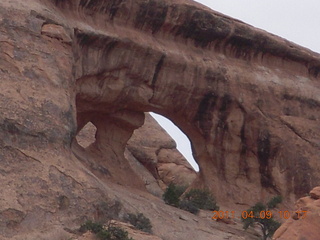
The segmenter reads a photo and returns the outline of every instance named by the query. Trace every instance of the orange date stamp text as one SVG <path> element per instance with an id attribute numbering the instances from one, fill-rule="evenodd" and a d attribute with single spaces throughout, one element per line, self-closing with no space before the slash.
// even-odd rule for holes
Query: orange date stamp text
<path id="1" fill-rule="evenodd" d="M 258 212 L 254 213 L 253 211 L 242 211 L 241 214 L 236 214 L 236 212 L 234 211 L 223 211 L 219 210 L 221 211 L 215 211 L 211 212 L 213 213 L 212 219 L 214 220 L 223 219 L 233 219 L 238 217 L 244 219 L 250 218 L 255 219 L 270 219 L 275 216 L 277 215 L 277 217 L 284 219 L 289 219 L 291 216 L 295 219 L 302 219 L 306 218 L 307 214 L 307 211 L 300 210 L 296 211 L 275 211 L 265 210 Z"/>

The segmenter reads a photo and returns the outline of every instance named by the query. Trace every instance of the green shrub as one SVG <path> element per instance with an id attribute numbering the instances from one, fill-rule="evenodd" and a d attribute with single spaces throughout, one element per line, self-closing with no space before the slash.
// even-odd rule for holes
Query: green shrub
<path id="1" fill-rule="evenodd" d="M 181 209 L 187 211 L 191 213 L 196 214 L 199 212 L 199 208 L 196 207 L 191 201 L 183 200 L 181 202 L 180 200 L 179 207 Z"/>
<path id="2" fill-rule="evenodd" d="M 276 207 L 278 204 L 282 202 L 282 196 L 278 195 L 278 196 L 273 197 L 267 204 L 268 209 L 272 209 Z"/>
<path id="3" fill-rule="evenodd" d="M 80 228 L 80 232 L 83 232 L 90 231 L 95 234 L 96 234 L 96 237 L 101 240 L 133 240 L 133 239 L 128 237 L 128 232 L 118 227 L 109 226 L 106 230 L 101 223 L 91 222 L 93 221 L 87 221 L 86 223 L 82 224 Z"/>
<path id="4" fill-rule="evenodd" d="M 90 231 L 96 234 L 100 232 L 104 229 L 102 224 L 101 223 L 93 222 L 89 220 L 88 221 L 81 225 L 80 230 L 80 232 L 85 232 Z"/>
<path id="5" fill-rule="evenodd" d="M 105 238 L 105 240 L 133 240 L 133 239 L 128 237 L 128 232 L 118 227 L 114 227 L 110 226 L 108 229 L 109 234 L 110 232 L 111 237 L 109 238 Z"/>
<path id="6" fill-rule="evenodd" d="M 107 230 L 103 230 L 101 231 L 97 233 L 96 232 L 96 237 L 101 240 L 106 240 L 113 239 L 112 236 L 112 234 Z"/>
<path id="7" fill-rule="evenodd" d="M 247 215 L 246 216 L 242 216 L 243 227 L 245 230 L 251 227 L 260 226 L 263 238 L 263 240 L 271 239 L 275 231 L 279 228 L 281 224 L 273 218 L 272 214 L 267 215 L 267 213 L 271 213 L 270 210 L 274 208 L 280 203 L 282 202 L 282 197 L 280 196 L 274 196 L 266 205 L 260 202 L 257 203 L 246 211 Z"/>
<path id="8" fill-rule="evenodd" d="M 188 187 L 180 186 L 176 186 L 175 184 L 171 183 L 170 183 L 163 195 L 163 198 L 166 204 L 177 207 L 179 207 L 180 197 L 186 189 Z"/>
<path id="9" fill-rule="evenodd" d="M 199 209 L 212 210 L 219 210 L 219 206 L 217 205 L 215 200 L 211 193 L 207 190 L 197 189 L 192 189 L 184 195 L 182 200 L 180 200 L 181 195 L 184 193 L 187 187 L 181 186 L 177 186 L 171 183 L 167 188 L 163 196 L 165 203 L 182 209 L 190 212 L 196 215 L 199 211 Z"/>
<path id="10" fill-rule="evenodd" d="M 211 211 L 219 210 L 219 206 L 217 205 L 215 200 L 211 193 L 210 194 L 209 190 L 197 189 L 192 189 L 184 196 L 184 200 L 191 202 L 196 208 L 207 210 L 213 210 Z"/>
<path id="11" fill-rule="evenodd" d="M 134 226 L 138 229 L 145 232 L 150 233 L 152 232 L 152 226 L 149 218 L 145 217 L 142 213 L 134 214 L 129 213 L 126 220 L 128 221 Z"/>

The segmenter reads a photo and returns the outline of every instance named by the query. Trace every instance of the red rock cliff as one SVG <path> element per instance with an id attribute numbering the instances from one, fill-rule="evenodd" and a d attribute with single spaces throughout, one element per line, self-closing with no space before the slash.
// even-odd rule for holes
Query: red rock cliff
<path id="1" fill-rule="evenodd" d="M 171 0 L 120 0 L 104 1 L 82 0 L 49 0 L 11 1 L 5 0 L 0 2 L 0 79 L 0 105 L 1 109 L 0 128 L 1 190 L 4 194 L 0 201 L 0 234 L 9 238 L 35 228 L 45 229 L 49 226 L 43 219 L 68 225 L 83 222 L 83 216 L 94 213 L 90 206 L 99 199 L 118 195 L 103 183 L 111 178 L 121 184 L 145 190 L 145 184 L 124 156 L 126 145 L 134 130 L 143 125 L 144 112 L 154 111 L 169 118 L 191 139 L 194 156 L 200 167 L 199 175 L 193 185 L 211 188 L 218 202 L 250 204 L 275 194 L 281 194 L 289 203 L 302 196 L 319 183 L 320 55 L 292 43 L 215 12 L 191 1 Z M 89 150 L 98 157 L 94 160 L 95 171 L 89 170 L 83 149 L 79 149 L 74 140 L 76 135 L 89 121 L 97 127 L 96 142 Z M 66 208 L 69 217 L 60 211 Z"/>

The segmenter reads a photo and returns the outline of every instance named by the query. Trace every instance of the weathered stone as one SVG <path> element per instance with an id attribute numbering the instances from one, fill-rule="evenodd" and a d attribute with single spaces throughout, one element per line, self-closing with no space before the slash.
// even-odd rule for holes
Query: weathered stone
<path id="1" fill-rule="evenodd" d="M 158 152 L 130 150 L 126 146 L 134 131 L 143 125 L 144 113 L 154 111 L 172 120 L 191 140 L 194 156 L 201 169 L 192 186 L 209 188 L 220 204 L 231 205 L 235 203 L 250 205 L 280 193 L 288 204 L 303 196 L 319 183 L 320 58 L 319 54 L 220 14 L 191 1 L 173 0 L 100 1 L 86 0 L 32 0 L 28 1 L 4 0 L 0 2 L 0 161 L 0 187 L 1 239 L 69 239 L 71 234 L 65 228 L 76 229 L 87 219 L 96 217 L 100 202 L 121 200 L 123 207 L 116 217 L 120 218 L 124 211 L 142 211 L 152 218 L 155 234 L 167 239 L 224 239 L 227 230 L 220 227 L 212 231 L 213 223 L 195 217 L 197 221 L 189 221 L 186 227 L 179 218 L 171 218 L 172 211 L 180 211 L 164 204 L 162 200 L 148 193 L 145 179 L 155 179 L 154 185 L 171 180 L 182 173 L 187 176 L 180 181 L 188 181 L 188 168 L 178 156 L 172 163 L 167 156 L 167 148 Z M 88 148 L 82 148 L 76 141 L 76 134 L 90 121 L 97 129 L 95 140 Z M 318 229 L 317 200 L 309 198 L 317 205 L 310 205 L 310 217 L 301 228 Z M 126 149 L 128 154 L 151 156 L 149 161 L 129 161 L 125 156 Z M 139 174 L 138 163 L 142 163 L 145 174 Z M 249 236 L 236 230 L 233 239 L 241 239 L 240 233 Z M 164 172 L 171 174 L 167 179 L 160 176 Z M 159 195 L 161 191 L 159 186 L 154 195 Z"/>
<path id="2" fill-rule="evenodd" d="M 320 199 L 320 187 L 317 187 L 313 188 L 310 192 L 310 197 L 314 199 Z"/>
<path id="3" fill-rule="evenodd" d="M 310 196 L 299 199 L 296 203 L 296 214 L 292 214 L 292 218 L 288 219 L 275 233 L 273 239 L 278 240 L 285 240 L 290 239 L 294 240 L 305 239 L 317 239 L 320 235 L 320 227 L 319 229 L 320 221 L 320 199 L 313 197 L 315 193 L 320 189 L 317 187 L 310 192 Z M 314 193 L 312 197 L 311 192 Z"/>
<path id="4" fill-rule="evenodd" d="M 65 29 L 61 26 L 53 24 L 46 24 L 42 27 L 41 34 L 42 34 L 52 38 L 55 38 L 65 43 L 71 43 L 72 41 L 71 37 L 70 36 Z"/>
<path id="5" fill-rule="evenodd" d="M 176 148 L 176 144 L 172 138 L 165 132 L 149 114 L 146 114 L 145 122 L 143 126 L 135 131 L 128 143 L 127 148 L 131 153 L 153 176 L 159 183 L 160 187 L 164 188 L 171 183 L 184 186 L 188 186 L 193 182 L 196 177 L 196 173 L 191 166 L 183 156 Z"/>

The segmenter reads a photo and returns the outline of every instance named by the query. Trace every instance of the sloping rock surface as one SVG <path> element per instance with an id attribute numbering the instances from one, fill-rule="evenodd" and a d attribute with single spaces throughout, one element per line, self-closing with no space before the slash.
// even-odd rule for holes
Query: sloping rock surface
<path id="1" fill-rule="evenodd" d="M 145 166 L 155 179 L 159 182 L 160 187 L 164 188 L 171 183 L 183 186 L 190 186 L 196 177 L 196 173 L 189 163 L 184 157 L 176 148 L 176 144 L 172 138 L 167 134 L 149 114 L 146 114 L 145 122 L 142 127 L 134 131 L 134 134 L 128 142 L 127 148 L 136 159 Z"/>
<path id="2" fill-rule="evenodd" d="M 283 240 L 290 239 L 294 240 L 307 239 L 314 240 L 319 239 L 320 233 L 320 187 L 317 187 L 310 191 L 310 196 L 304 197 L 300 199 L 296 202 L 296 206 L 295 211 L 299 214 L 292 214 L 292 217 L 285 222 L 275 233 L 273 239 L 278 240 Z"/>
<path id="3" fill-rule="evenodd" d="M 162 200 L 148 193 L 145 182 L 135 170 L 125 156 L 126 146 L 134 131 L 143 125 L 146 112 L 152 111 L 166 116 L 188 135 L 200 171 L 192 186 L 210 188 L 219 203 L 247 206 L 279 193 L 290 204 L 319 184 L 320 56 L 290 42 L 215 12 L 203 6 L 187 0 L 112 0 L 108 1 L 78 0 L 1 0 L 0 5 L 0 180 L 0 231 L 1 239 L 68 239 L 71 230 L 76 229 L 88 218 L 100 219 L 106 212 L 101 210 L 101 205 L 115 208 L 114 215 L 119 219 L 126 212 L 142 211 L 152 220 L 156 236 L 170 239 L 224 239 L 227 229 L 221 229 L 209 220 L 189 217 L 188 226 L 175 214 L 179 211 L 163 204 Z M 97 128 L 95 142 L 85 149 L 76 142 L 76 136 L 89 121 Z M 160 153 L 158 162 L 167 163 L 167 153 Z M 235 230 L 231 239 L 240 239 L 241 230 Z M 120 199 L 122 203 L 121 209 L 117 204 Z"/>

